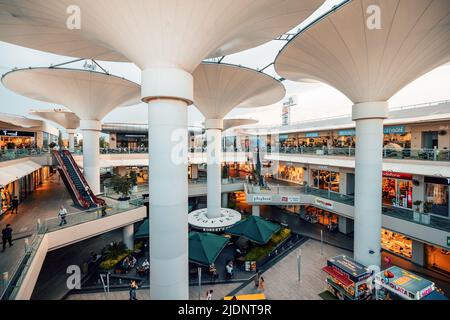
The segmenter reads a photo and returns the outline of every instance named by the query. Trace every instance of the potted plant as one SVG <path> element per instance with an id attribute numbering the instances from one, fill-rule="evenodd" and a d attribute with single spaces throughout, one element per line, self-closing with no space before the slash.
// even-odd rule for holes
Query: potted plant
<path id="1" fill-rule="evenodd" d="M 135 171 L 131 171 L 129 175 L 129 177 L 132 187 L 132 192 L 135 193 L 138 191 L 137 184 L 137 173 Z"/>
<path id="2" fill-rule="evenodd" d="M 129 203 L 132 185 L 131 180 L 126 176 L 114 176 L 111 180 L 111 185 L 114 191 L 120 195 L 118 199 L 119 203 L 119 208 L 122 209 L 126 209 L 129 207 Z"/>
<path id="3" fill-rule="evenodd" d="M 423 204 L 423 213 L 421 219 L 422 223 L 425 224 L 429 225 L 430 223 L 430 214 L 432 210 L 432 202 L 431 202 L 428 201 Z"/>
<path id="4" fill-rule="evenodd" d="M 414 220 L 414 221 L 419 222 L 421 221 L 421 206 L 423 202 L 424 201 L 419 200 L 415 200 L 417 201 L 413 202 L 413 205 L 416 206 L 413 214 Z"/>

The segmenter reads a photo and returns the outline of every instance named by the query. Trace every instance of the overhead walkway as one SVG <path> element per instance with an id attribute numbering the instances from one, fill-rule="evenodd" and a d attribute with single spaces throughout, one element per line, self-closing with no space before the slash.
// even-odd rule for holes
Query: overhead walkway
<path id="1" fill-rule="evenodd" d="M 262 189 L 253 185 L 245 184 L 246 202 L 250 205 L 274 205 L 278 206 L 297 205 L 305 205 L 314 206 L 324 210 L 330 211 L 347 218 L 354 219 L 354 198 L 349 196 L 317 189 L 306 186 L 283 186 L 271 185 L 266 189 Z M 430 216 L 430 224 L 425 224 L 414 219 L 414 214 L 412 211 L 399 208 L 384 206 L 382 210 L 382 222 L 383 228 L 402 234 L 408 235 L 408 237 L 419 241 L 436 245 L 440 247 L 450 249 L 447 240 L 450 236 L 450 220 L 433 215 Z"/>

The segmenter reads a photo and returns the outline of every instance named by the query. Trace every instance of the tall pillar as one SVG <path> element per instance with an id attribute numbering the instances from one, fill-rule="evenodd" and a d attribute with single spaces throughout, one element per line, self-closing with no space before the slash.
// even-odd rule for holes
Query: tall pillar
<path id="1" fill-rule="evenodd" d="M 207 139 L 207 218 L 217 218 L 221 216 L 221 167 L 222 159 L 221 140 L 223 125 L 223 119 L 207 119 L 205 123 Z"/>
<path id="2" fill-rule="evenodd" d="M 75 150 L 75 136 L 76 130 L 74 129 L 67 129 L 68 137 L 69 150 L 72 154 Z"/>
<path id="3" fill-rule="evenodd" d="M 143 101 L 148 103 L 149 135 L 149 192 L 150 230 L 151 237 L 150 246 L 150 298 L 154 300 L 189 300 L 188 253 L 188 150 L 187 107 L 193 102 L 193 79 L 191 75 L 183 70 L 174 68 L 154 68 L 142 70 L 142 93 Z"/>
<path id="4" fill-rule="evenodd" d="M 131 224 L 130 225 L 123 227 L 123 242 L 126 246 L 128 249 L 133 250 L 134 248 L 134 226 L 135 225 Z"/>
<path id="5" fill-rule="evenodd" d="M 381 260 L 382 195 L 382 159 L 383 137 L 383 120 L 387 118 L 388 110 L 388 106 L 387 102 L 369 102 L 353 105 L 353 120 L 356 121 L 356 137 L 355 174 L 355 195 L 354 246 L 354 254 L 355 260 L 364 265 L 369 266 L 380 266 Z"/>
<path id="6" fill-rule="evenodd" d="M 100 194 L 100 166 L 99 145 L 99 141 L 101 129 L 101 122 L 96 120 L 80 120 L 80 128 L 82 132 L 83 138 L 83 173 L 90 187 L 94 194 Z"/>
<path id="7" fill-rule="evenodd" d="M 425 265 L 425 252 L 424 243 L 416 240 L 412 240 L 412 262 L 418 265 L 423 266 Z"/>
<path id="8" fill-rule="evenodd" d="M 255 216 L 259 217 L 260 215 L 260 206 L 256 205 L 252 205 L 252 215 Z"/>
<path id="9" fill-rule="evenodd" d="M 229 194 L 227 193 L 222 193 L 222 208 L 227 208 L 228 206 L 228 200 Z"/>

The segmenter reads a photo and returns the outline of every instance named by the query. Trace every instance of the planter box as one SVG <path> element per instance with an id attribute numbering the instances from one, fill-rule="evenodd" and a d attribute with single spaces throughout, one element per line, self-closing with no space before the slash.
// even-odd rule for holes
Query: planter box
<path id="1" fill-rule="evenodd" d="M 119 200 L 118 204 L 118 208 L 121 209 L 128 209 L 129 207 L 129 201 L 128 199 L 126 200 Z"/>
<path id="2" fill-rule="evenodd" d="M 413 216 L 415 222 L 419 222 L 420 224 L 421 220 L 421 213 L 419 212 L 415 212 L 414 211 Z"/>
<path id="3" fill-rule="evenodd" d="M 430 223 L 430 215 L 428 214 L 424 214 L 422 215 L 422 219 L 421 219 L 423 224 L 429 225 Z"/>
<path id="4" fill-rule="evenodd" d="M 138 191 L 138 186 L 137 185 L 132 187 L 132 191 L 133 193 L 137 193 Z"/>
<path id="5" fill-rule="evenodd" d="M 222 178 L 222 184 L 228 184 L 229 183 L 229 179 L 227 178 Z"/>

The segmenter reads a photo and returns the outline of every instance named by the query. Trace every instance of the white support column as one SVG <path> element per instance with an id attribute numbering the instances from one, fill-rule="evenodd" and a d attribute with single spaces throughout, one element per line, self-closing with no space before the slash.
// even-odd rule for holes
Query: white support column
<path id="1" fill-rule="evenodd" d="M 68 136 L 69 150 L 72 154 L 75 150 L 75 136 L 76 130 L 74 129 L 67 129 Z"/>
<path id="2" fill-rule="evenodd" d="M 188 162 L 187 106 L 193 102 L 193 76 L 182 70 L 173 68 L 159 69 L 145 69 L 142 73 L 142 100 L 148 103 L 149 131 L 149 176 L 150 232 L 151 236 L 150 247 L 150 299 L 155 300 L 189 300 L 188 253 L 188 178 L 187 174 Z"/>
<path id="3" fill-rule="evenodd" d="M 207 218 L 217 218 L 221 216 L 221 165 L 222 161 L 221 141 L 223 124 L 223 120 L 219 119 L 207 119 L 205 123 L 207 139 Z"/>
<path id="4" fill-rule="evenodd" d="M 134 248 L 134 225 L 133 224 L 123 227 L 123 242 L 126 246 L 128 249 L 133 250 Z"/>
<path id="5" fill-rule="evenodd" d="M 222 193 L 222 208 L 227 208 L 228 206 L 228 198 L 229 194 L 227 193 Z"/>
<path id="6" fill-rule="evenodd" d="M 99 145 L 99 141 L 101 129 L 101 122 L 96 120 L 80 120 L 80 128 L 82 132 L 83 138 L 83 173 L 92 191 L 96 195 L 100 193 L 100 164 Z"/>
<path id="7" fill-rule="evenodd" d="M 353 106 L 353 120 L 356 121 L 356 137 L 357 141 L 356 145 L 355 166 L 355 189 L 354 254 L 355 260 L 367 266 L 380 266 L 381 260 L 381 238 L 382 216 L 381 210 L 382 200 L 382 159 L 383 137 L 383 120 L 387 118 L 388 110 L 388 106 L 387 102 L 369 102 L 357 104 Z"/>
<path id="8" fill-rule="evenodd" d="M 259 217 L 260 215 L 260 206 L 256 205 L 253 205 L 252 208 L 252 215 L 255 216 Z"/>

